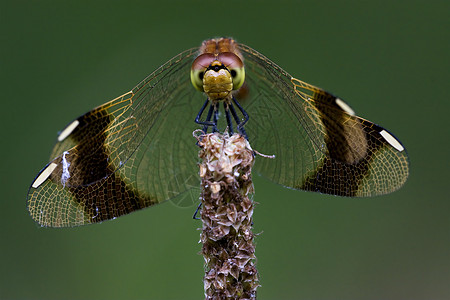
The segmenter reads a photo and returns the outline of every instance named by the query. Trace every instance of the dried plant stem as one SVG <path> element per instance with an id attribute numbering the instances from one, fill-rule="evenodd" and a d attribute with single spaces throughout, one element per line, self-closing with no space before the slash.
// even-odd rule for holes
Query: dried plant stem
<path id="1" fill-rule="evenodd" d="M 254 263 L 255 259 L 252 226 L 253 202 L 248 196 L 253 193 L 251 170 L 254 160 L 254 153 L 244 136 L 237 134 L 232 135 L 215 133 L 198 136 L 200 149 L 199 156 L 202 161 L 200 166 L 202 207 L 201 216 L 203 226 L 201 235 L 202 251 L 205 261 L 205 268 L 204 287 L 206 299 L 256 299 L 256 290 L 259 285 L 258 280 L 258 274 Z"/>

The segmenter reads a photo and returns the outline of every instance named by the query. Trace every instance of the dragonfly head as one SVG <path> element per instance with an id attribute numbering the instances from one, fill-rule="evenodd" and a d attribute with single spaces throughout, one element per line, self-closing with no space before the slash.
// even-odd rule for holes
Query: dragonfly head
<path id="1" fill-rule="evenodd" d="M 242 85 L 245 79 L 245 71 L 244 66 L 240 58 L 233 53 L 227 52 L 217 54 L 213 54 L 207 53 L 199 55 L 193 62 L 191 70 L 191 81 L 194 87 L 198 90 L 206 93 L 210 100 L 222 100 L 227 98 L 233 90 L 239 89 Z"/>

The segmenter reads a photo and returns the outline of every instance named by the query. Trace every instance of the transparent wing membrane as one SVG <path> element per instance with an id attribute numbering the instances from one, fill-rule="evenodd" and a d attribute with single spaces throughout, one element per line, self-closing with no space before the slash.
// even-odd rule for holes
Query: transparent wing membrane
<path id="1" fill-rule="evenodd" d="M 31 215 L 41 226 L 61 227 L 74 226 L 104 221 L 150 206 L 175 197 L 193 188 L 198 188 L 197 150 L 191 133 L 198 128 L 193 121 L 198 110 L 197 106 L 204 101 L 203 95 L 197 92 L 191 87 L 188 74 L 196 49 L 191 49 L 177 56 L 150 75 L 130 92 L 89 112 L 77 119 L 79 124 L 66 138 L 55 145 L 52 155 L 55 159 L 41 171 L 29 191 L 28 198 L 28 207 Z M 43 183 L 37 186 L 38 180 L 52 164 L 57 165 Z"/>
<path id="2" fill-rule="evenodd" d="M 390 143 L 399 142 L 382 127 L 354 115 L 353 110 L 342 100 L 318 88 L 294 78 L 258 52 L 244 45 L 239 44 L 245 59 L 248 89 L 247 98 L 241 101 L 251 118 L 246 128 L 252 147 L 262 153 L 275 155 L 276 159 L 258 159 L 254 167 L 257 172 L 275 182 L 291 188 L 342 196 L 362 197 L 380 195 L 395 191 L 403 185 L 409 174 L 407 153 L 401 147 L 401 152 Z M 387 133 L 393 140 L 384 138 L 382 133 Z"/>
<path id="3" fill-rule="evenodd" d="M 192 135 L 192 131 L 204 127 L 193 121 L 206 99 L 206 95 L 193 89 L 189 75 L 192 62 L 196 58 L 198 47 L 180 53 L 150 75 L 129 92 L 89 112 L 70 123 L 60 134 L 51 155 L 52 161 L 39 173 L 28 192 L 28 208 L 33 219 L 43 226 L 60 227 L 74 226 L 105 221 L 171 199 L 181 199 L 183 194 L 195 200 L 199 183 L 197 161 L 198 148 Z M 252 148 L 267 155 L 275 155 L 274 159 L 259 157 L 254 166 L 256 172 L 281 185 L 296 189 L 349 197 L 382 195 L 397 190 L 408 178 L 408 157 L 400 142 L 388 131 L 377 125 L 354 115 L 353 110 L 342 100 L 320 89 L 294 78 L 261 54 L 242 44 L 237 44 L 244 58 L 246 76 L 244 86 L 233 94 L 250 118 L 244 127 Z M 219 112 L 218 129 L 223 132 L 229 123 Z"/>

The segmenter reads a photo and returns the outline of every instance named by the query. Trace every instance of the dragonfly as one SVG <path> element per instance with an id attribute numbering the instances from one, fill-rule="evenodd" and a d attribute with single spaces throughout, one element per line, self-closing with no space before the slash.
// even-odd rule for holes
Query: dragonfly
<path id="1" fill-rule="evenodd" d="M 199 188 L 198 163 L 198 149 L 191 135 L 196 130 L 237 133 L 245 136 L 252 147 L 262 153 L 274 155 L 275 159 L 263 158 L 255 163 L 253 171 L 276 183 L 289 188 L 347 197 L 369 197 L 391 193 L 404 185 L 409 173 L 409 162 L 407 152 L 399 140 L 385 128 L 355 115 L 354 110 L 342 99 L 322 89 L 295 78 L 259 52 L 230 38 L 217 38 L 204 41 L 200 46 L 181 52 L 153 72 L 130 91 L 78 117 L 60 131 L 49 162 L 37 175 L 30 186 L 27 197 L 27 207 L 32 218 L 42 227 L 69 227 L 102 222 L 185 195 Z"/>

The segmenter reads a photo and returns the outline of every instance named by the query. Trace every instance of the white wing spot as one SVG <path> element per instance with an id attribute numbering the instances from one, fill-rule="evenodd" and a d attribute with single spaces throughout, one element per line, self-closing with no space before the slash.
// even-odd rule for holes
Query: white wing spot
<path id="1" fill-rule="evenodd" d="M 70 124 L 60 133 L 58 137 L 58 141 L 60 142 L 67 138 L 79 124 L 79 122 L 77 119 Z"/>
<path id="2" fill-rule="evenodd" d="M 69 171 L 70 164 L 66 159 L 65 155 L 70 153 L 68 151 L 64 151 L 66 152 L 63 152 L 62 160 L 63 168 L 61 178 L 61 182 L 64 188 L 68 179 L 71 177 Z"/>
<path id="3" fill-rule="evenodd" d="M 354 110 L 346 103 L 341 99 L 340 98 L 336 98 L 335 103 L 340 107 L 346 112 L 350 115 L 354 116 L 355 114 Z"/>
<path id="4" fill-rule="evenodd" d="M 389 144 L 400 152 L 404 150 L 404 148 L 397 139 L 392 136 L 391 134 L 384 130 L 383 129 L 380 133 L 380 134 Z"/>
<path id="5" fill-rule="evenodd" d="M 57 166 L 57 164 L 56 163 L 52 163 L 48 165 L 46 169 L 43 170 L 33 183 L 32 186 L 34 188 L 38 188 L 52 173 Z"/>
<path id="6" fill-rule="evenodd" d="M 95 208 L 96 214 L 96 215 L 91 218 L 94 219 L 99 215 L 99 211 L 98 207 Z"/>

